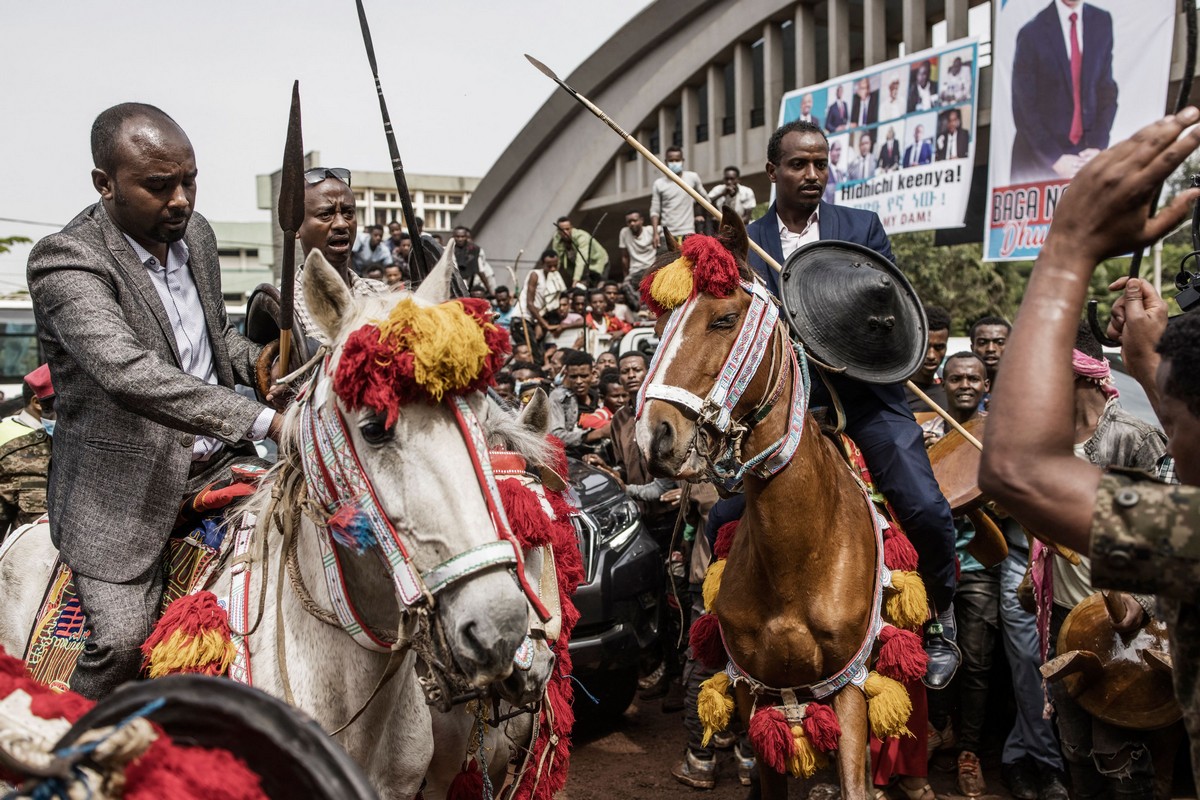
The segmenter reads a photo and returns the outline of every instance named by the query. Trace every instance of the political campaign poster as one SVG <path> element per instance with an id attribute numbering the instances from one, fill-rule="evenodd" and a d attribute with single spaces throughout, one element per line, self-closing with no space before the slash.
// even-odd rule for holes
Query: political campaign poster
<path id="1" fill-rule="evenodd" d="M 996 10 L 992 62 L 993 85 L 990 136 L 989 184 L 984 253 L 986 261 L 1026 260 L 1036 258 L 1049 230 L 1056 205 L 1074 175 L 1098 153 L 1127 137 L 1165 112 L 1176 4 L 1173 0 L 1002 0 Z"/>
<path id="2" fill-rule="evenodd" d="M 963 39 L 787 93 L 781 101 L 780 124 L 802 119 L 817 124 L 828 136 L 830 152 L 825 202 L 877 212 L 887 233 L 962 227 L 970 190 L 975 155 L 978 85 L 978 45 L 976 39 Z"/>

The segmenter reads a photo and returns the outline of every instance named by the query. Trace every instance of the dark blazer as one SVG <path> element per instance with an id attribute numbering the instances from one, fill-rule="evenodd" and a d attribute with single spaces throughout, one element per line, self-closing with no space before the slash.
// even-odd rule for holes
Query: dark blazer
<path id="1" fill-rule="evenodd" d="M 860 110 L 862 103 L 862 98 L 856 93 L 853 98 L 851 108 L 849 123 L 851 127 L 859 126 L 864 124 L 869 125 L 874 125 L 878 120 L 879 91 L 871 91 L 868 97 L 865 123 L 860 122 Z"/>
<path id="2" fill-rule="evenodd" d="M 899 165 L 900 161 L 900 152 L 899 143 L 894 139 L 883 143 L 880 148 L 878 158 L 878 167 L 881 169 L 891 169 Z"/>
<path id="3" fill-rule="evenodd" d="M 838 206 L 822 201 L 819 207 L 819 221 L 820 239 L 850 241 L 867 246 L 892 261 L 892 254 L 890 243 L 877 214 L 870 211 Z M 779 235 L 775 203 L 772 203 L 763 217 L 750 224 L 747 229 L 749 237 L 775 258 L 782 265 L 784 261 L 782 246 Z M 774 295 L 779 296 L 779 286 L 776 273 L 752 250 L 749 255 L 750 266 L 763 280 Z"/>
<path id="4" fill-rule="evenodd" d="M 936 160 L 945 160 L 950 157 L 951 143 L 950 137 L 948 133 L 942 133 L 937 138 L 937 151 L 935 156 Z M 960 128 L 956 133 L 954 141 L 957 143 L 956 151 L 962 153 L 962 158 L 966 158 L 968 151 L 969 139 L 969 135 L 967 131 Z"/>
<path id="5" fill-rule="evenodd" d="M 840 101 L 835 100 L 830 105 L 827 111 L 826 118 L 826 130 L 830 132 L 835 132 L 838 128 L 848 124 L 849 116 L 848 105 L 844 100 Z"/>
<path id="6" fill-rule="evenodd" d="M 101 203 L 85 209 L 59 233 L 43 238 L 33 249 L 28 260 L 28 282 L 39 333 L 55 385 L 57 421 L 48 494 L 51 534 L 65 562 L 77 572 L 107 582 L 127 582 L 140 576 L 159 558 L 179 510 L 188 480 L 195 434 L 211 436 L 231 446 L 240 443 L 264 407 L 234 392 L 235 383 L 253 385 L 255 361 L 261 349 L 232 329 L 224 308 L 215 235 L 201 215 L 193 214 L 184 240 L 190 251 L 189 265 L 204 311 L 218 384 L 211 385 L 182 371 L 171 324 L 147 271 Z"/>
<path id="7" fill-rule="evenodd" d="M 910 81 L 909 88 L 907 107 L 909 113 L 916 111 L 920 98 L 916 81 L 914 75 Z M 936 107 L 938 103 L 938 86 L 937 81 L 930 80 L 928 85 L 930 93 L 933 97 L 933 106 Z"/>
<path id="8" fill-rule="evenodd" d="M 947 608 L 953 599 L 956 582 L 955 536 L 952 515 L 933 474 L 923 442 L 923 434 L 910 412 L 902 385 L 867 384 L 836 374 L 825 374 L 825 379 L 839 396 L 846 415 L 846 432 L 862 450 L 877 487 L 888 499 L 920 557 L 919 570 L 930 598 L 938 608 Z M 820 238 L 850 241 L 870 247 L 891 261 L 893 251 L 877 214 L 867 211 L 820 203 Z M 783 260 L 775 204 L 771 205 L 764 216 L 747 227 L 749 236 L 782 264 Z M 778 282 L 773 270 L 751 251 L 749 264 L 767 283 L 772 292 L 778 295 Z M 831 402 L 824 383 L 813 376 L 811 407 L 828 406 Z"/>
<path id="9" fill-rule="evenodd" d="M 810 113 L 807 120 L 804 119 L 804 115 L 802 114 L 796 119 L 799 121 L 806 121 L 815 126 L 819 128 L 821 127 L 821 122 L 820 117 L 813 113 Z"/>
<path id="10" fill-rule="evenodd" d="M 1069 54 L 1056 6 L 1052 3 L 1023 27 L 1018 34 L 1013 64 L 1012 101 L 1015 128 L 1010 179 L 1014 182 L 1030 182 L 1055 178 L 1051 167 L 1062 155 L 1077 153 L 1089 148 L 1104 149 L 1108 147 L 1111 128 L 1117 109 L 1118 87 L 1112 75 L 1113 29 L 1111 14 L 1088 3 L 1083 5 L 1083 27 L 1081 85 L 1082 137 L 1076 145 L 1069 140 L 1074 108 Z"/>

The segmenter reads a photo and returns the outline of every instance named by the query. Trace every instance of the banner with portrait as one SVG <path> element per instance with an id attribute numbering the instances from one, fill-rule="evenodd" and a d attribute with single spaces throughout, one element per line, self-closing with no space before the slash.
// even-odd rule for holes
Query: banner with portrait
<path id="1" fill-rule="evenodd" d="M 993 83 L 990 137 L 989 185 L 984 258 L 993 261 L 1035 259 L 1047 234 L 1057 202 L 1073 177 L 1092 157 L 1165 113 L 1176 5 L 1175 0 L 1002 0 L 996 12 L 992 62 Z"/>
<path id="2" fill-rule="evenodd" d="M 887 233 L 962 227 L 970 190 L 975 155 L 978 72 L 978 45 L 976 39 L 963 39 L 784 94 L 781 104 L 780 125 L 797 120 L 811 121 L 827 133 L 830 149 L 828 180 L 823 200 L 830 203 L 877 212 Z"/>

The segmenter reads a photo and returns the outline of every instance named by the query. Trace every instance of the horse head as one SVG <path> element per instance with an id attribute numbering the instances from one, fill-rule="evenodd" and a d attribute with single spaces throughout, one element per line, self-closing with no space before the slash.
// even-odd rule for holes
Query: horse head
<path id="1" fill-rule="evenodd" d="M 659 347 L 638 398 L 637 441 L 655 475 L 696 480 L 723 457 L 716 448 L 736 438 L 739 446 L 760 420 L 753 417 L 772 406 L 788 367 L 786 331 L 778 323 L 778 310 L 764 286 L 755 280 L 747 264 L 748 237 L 740 216 L 725 209 L 717 237 L 695 235 L 686 239 L 680 249 L 663 254 L 642 283 L 642 298 L 658 315 Z"/>
<path id="2" fill-rule="evenodd" d="M 310 499 L 328 516 L 321 528 L 340 545 L 361 554 L 373 550 L 391 574 L 402 612 L 425 612 L 434 629 L 423 657 L 432 670 L 455 671 L 450 688 L 482 687 L 508 675 L 528 630 L 529 594 L 513 577 L 520 569 L 520 557 L 498 497 L 480 419 L 487 401 L 482 391 L 507 353 L 506 339 L 480 301 L 446 299 L 449 262 L 444 258 L 417 293 L 400 292 L 370 297 L 355 297 L 317 250 L 307 259 L 302 286 L 310 315 L 332 346 L 290 413 L 283 457 L 296 457 L 288 449 L 298 448 Z"/>

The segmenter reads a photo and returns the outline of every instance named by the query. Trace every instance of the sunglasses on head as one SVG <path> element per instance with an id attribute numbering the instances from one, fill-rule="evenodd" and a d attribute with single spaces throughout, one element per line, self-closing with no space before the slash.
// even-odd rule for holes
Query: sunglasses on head
<path id="1" fill-rule="evenodd" d="M 343 182 L 348 186 L 351 185 L 351 173 L 348 169 L 342 168 L 333 168 L 315 167 L 305 171 L 304 175 L 306 182 L 310 185 L 318 184 L 328 178 L 334 178 Z"/>

